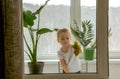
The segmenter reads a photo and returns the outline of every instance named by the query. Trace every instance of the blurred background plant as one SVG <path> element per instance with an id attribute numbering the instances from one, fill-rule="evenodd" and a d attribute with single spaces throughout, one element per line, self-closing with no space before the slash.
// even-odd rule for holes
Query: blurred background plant
<path id="1" fill-rule="evenodd" d="M 95 48 L 95 35 L 93 29 L 93 25 L 90 20 L 86 20 L 82 21 L 82 26 L 78 26 L 77 22 L 75 20 L 74 22 L 75 26 L 71 26 L 70 28 L 73 35 L 79 42 L 83 47 L 83 48 L 87 48 L 87 47 L 91 48 Z"/>

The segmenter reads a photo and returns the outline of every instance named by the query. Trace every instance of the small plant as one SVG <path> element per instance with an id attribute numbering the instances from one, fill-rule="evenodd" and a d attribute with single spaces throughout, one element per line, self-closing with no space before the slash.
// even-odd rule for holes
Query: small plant
<path id="1" fill-rule="evenodd" d="M 71 26 L 71 31 L 73 35 L 79 42 L 83 47 L 84 55 L 84 59 L 87 60 L 93 60 L 94 58 L 94 53 L 96 46 L 96 38 L 94 41 L 95 35 L 93 29 L 93 25 L 90 20 L 86 20 L 82 21 L 82 26 L 81 27 L 79 26 L 78 25 L 75 20 L 75 26 Z"/>
<path id="2" fill-rule="evenodd" d="M 78 24 L 77 24 L 75 20 L 74 23 L 75 21 L 75 26 L 71 26 L 70 29 L 71 27 L 71 31 L 73 35 L 79 42 L 83 47 L 84 52 L 84 56 L 85 60 L 93 60 L 94 58 L 94 54 L 96 46 L 96 39 L 93 29 L 93 25 L 90 20 L 86 20 L 82 21 L 82 26 L 78 26 Z M 110 37 L 112 35 L 111 30 L 112 29 L 109 29 L 108 34 L 109 34 L 108 37 Z"/>

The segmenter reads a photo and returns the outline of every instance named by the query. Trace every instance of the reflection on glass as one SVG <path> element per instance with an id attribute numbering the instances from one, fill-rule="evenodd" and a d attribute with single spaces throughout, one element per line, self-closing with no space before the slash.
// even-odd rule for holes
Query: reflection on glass
<path id="1" fill-rule="evenodd" d="M 40 27 L 45 27 L 53 29 L 56 28 L 63 28 L 65 27 L 70 29 L 70 0 L 57 0 L 57 3 L 56 0 L 50 0 L 48 4 L 42 11 L 40 15 Z M 57 50 L 59 50 L 60 46 L 57 41 L 56 34 L 56 32 L 52 32 L 54 33 L 48 33 L 44 35 L 42 35 L 40 41 L 43 41 L 38 44 L 39 47 L 37 56 L 39 61 L 44 61 L 45 63 L 43 71 L 43 73 L 62 73 L 62 71 L 63 71 L 57 55 Z M 96 37 L 96 0 L 91 0 L 91 2 L 87 0 L 81 0 L 81 21 L 90 20 L 90 23 L 92 23 L 93 27 L 94 36 Z M 96 56 L 96 52 L 94 54 L 94 59 L 92 60 L 85 60 L 84 57 L 84 52 L 80 55 L 81 69 L 81 73 L 96 73 L 96 59 L 95 61 Z M 23 0 L 23 8 L 28 9 L 33 11 L 39 7 L 39 6 L 45 2 L 45 0 L 36 0 L 34 1 L 30 0 Z M 28 61 L 28 57 L 25 53 L 24 57 L 25 59 L 25 74 L 27 74 L 29 73 L 27 64 L 26 62 Z M 88 50 L 82 47 L 83 48 L 82 50 L 87 52 Z M 95 41 L 97 39 L 95 38 L 91 41 Z M 90 46 L 93 42 L 88 46 L 89 48 Z M 25 49 L 26 49 L 25 45 L 24 48 Z M 26 32 L 25 29 L 24 32 Z M 46 38 L 47 36 L 47 40 Z M 97 50 L 93 50 L 95 51 Z"/>

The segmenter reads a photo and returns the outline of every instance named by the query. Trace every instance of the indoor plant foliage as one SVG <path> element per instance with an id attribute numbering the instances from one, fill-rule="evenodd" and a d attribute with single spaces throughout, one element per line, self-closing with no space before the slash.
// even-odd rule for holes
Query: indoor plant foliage
<path id="1" fill-rule="evenodd" d="M 48 0 L 44 3 L 46 4 L 44 4 L 38 8 L 35 12 L 33 12 L 29 10 L 24 10 L 23 13 L 23 19 L 24 27 L 27 29 L 30 36 L 31 41 L 32 45 L 30 44 L 24 34 L 24 40 L 28 50 L 25 50 L 25 52 L 28 56 L 30 60 L 30 61 L 32 64 L 36 64 L 37 62 L 37 55 L 38 43 L 41 35 L 49 32 L 53 32 L 54 31 L 48 28 L 40 28 L 40 14 L 42 10 L 47 4 L 49 0 Z M 34 26 L 34 21 L 37 20 L 37 26 Z"/>
<path id="2" fill-rule="evenodd" d="M 83 21 L 82 22 L 82 26 L 77 26 L 79 25 L 75 22 L 77 21 L 74 21 L 75 25 L 76 26 L 71 26 L 70 29 L 71 27 L 71 31 L 73 35 L 80 43 L 83 47 L 84 51 L 84 53 L 85 55 L 88 50 L 92 50 L 94 53 L 94 51 L 96 47 L 96 41 L 94 32 L 93 27 L 93 23 L 92 25 L 91 20 L 85 20 Z"/>
<path id="3" fill-rule="evenodd" d="M 95 48 L 95 42 L 94 44 L 95 35 L 93 29 L 93 25 L 90 20 L 85 20 L 83 21 L 82 22 L 82 26 L 78 26 L 78 24 L 77 24 L 75 20 L 74 23 L 75 21 L 75 26 L 71 26 L 71 31 L 73 35 L 80 43 L 83 47 L 87 48 L 87 47 L 91 48 Z"/>

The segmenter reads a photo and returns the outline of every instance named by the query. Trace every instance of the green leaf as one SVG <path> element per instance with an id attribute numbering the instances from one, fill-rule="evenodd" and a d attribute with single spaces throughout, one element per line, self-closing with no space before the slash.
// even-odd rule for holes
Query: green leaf
<path id="1" fill-rule="evenodd" d="M 24 27 L 34 26 L 32 25 L 34 25 L 34 21 L 36 18 L 36 16 L 32 14 L 32 12 L 28 10 L 24 11 L 23 12 L 23 17 Z"/>
<path id="2" fill-rule="evenodd" d="M 46 3 L 41 6 L 39 6 L 41 7 L 37 9 L 34 13 L 35 15 L 40 13 L 42 10 L 47 4 L 49 0 L 48 0 L 45 2 Z"/>
<path id="3" fill-rule="evenodd" d="M 38 34 L 42 34 L 50 32 L 53 32 L 53 30 L 46 28 L 42 28 L 38 30 L 37 33 Z"/>

